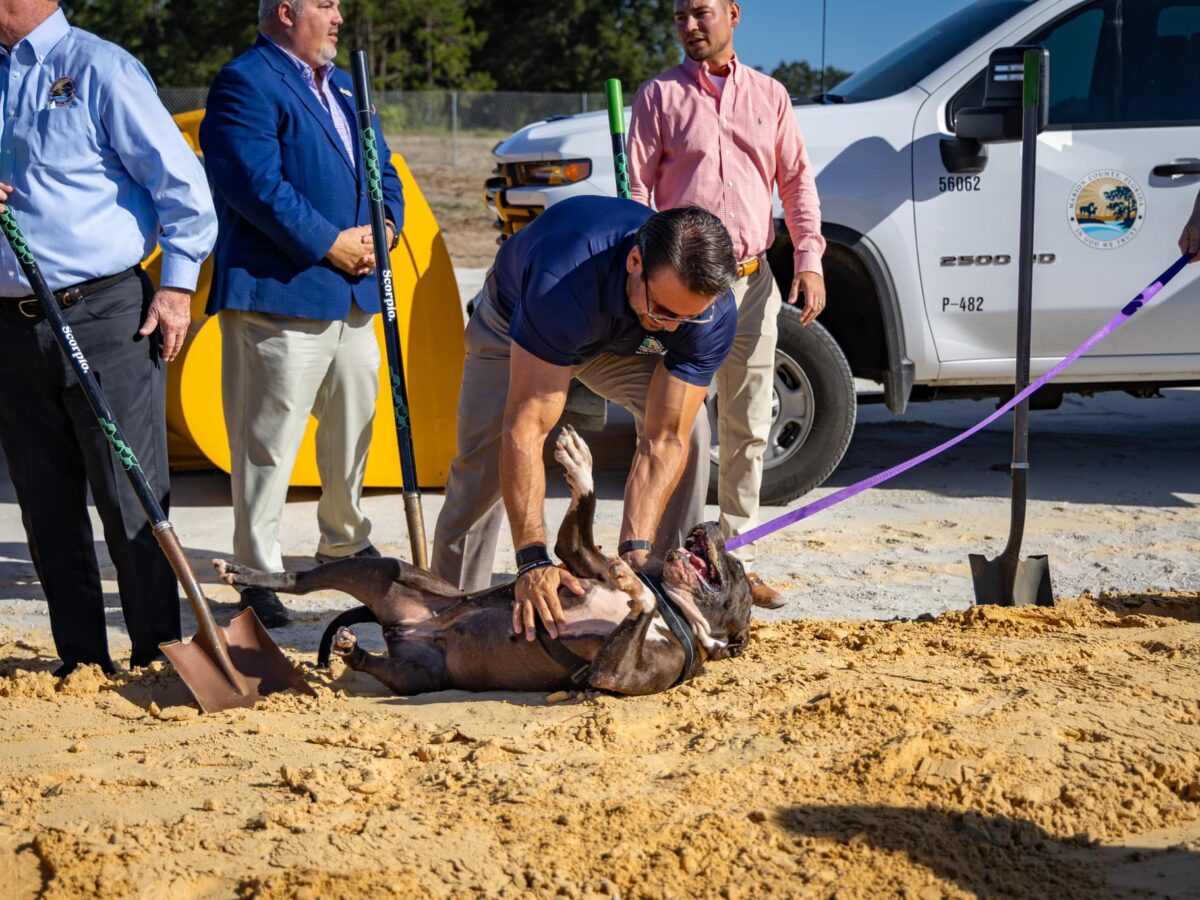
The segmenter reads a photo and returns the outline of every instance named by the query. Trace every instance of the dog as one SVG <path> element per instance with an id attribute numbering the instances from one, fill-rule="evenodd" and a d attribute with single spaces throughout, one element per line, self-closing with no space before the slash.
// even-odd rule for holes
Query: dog
<path id="1" fill-rule="evenodd" d="M 555 642 L 538 622 L 538 640 L 532 642 L 512 633 L 513 581 L 469 596 L 438 577 L 394 558 L 350 558 L 298 573 L 263 573 L 218 559 L 213 562 L 222 581 L 235 586 L 267 588 L 292 595 L 336 588 L 356 598 L 367 608 L 341 614 L 326 631 L 318 658 L 324 664 L 332 651 L 351 668 L 369 674 L 397 694 L 406 696 L 449 689 L 474 690 L 553 691 L 587 687 L 625 695 L 644 695 L 662 691 L 697 673 L 705 660 L 738 656 L 749 640 L 753 602 L 751 586 L 740 562 L 724 551 L 724 540 L 716 522 L 694 527 L 680 548 L 669 551 L 654 576 L 637 574 L 619 557 L 606 558 L 595 545 L 593 534 L 595 500 L 590 449 L 569 426 L 556 439 L 555 457 L 565 472 L 573 497 L 556 539 L 555 553 L 586 588 L 580 597 L 563 588 L 560 597 L 566 622 Z M 373 620 L 382 626 L 388 650 L 386 657 L 365 652 L 346 623 Z"/>

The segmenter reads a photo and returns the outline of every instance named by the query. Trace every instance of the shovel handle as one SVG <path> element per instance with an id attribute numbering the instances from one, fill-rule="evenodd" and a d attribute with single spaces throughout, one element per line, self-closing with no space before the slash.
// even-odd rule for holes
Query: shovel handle
<path id="1" fill-rule="evenodd" d="M 621 83 L 619 79 L 608 79 L 605 84 L 606 96 L 617 192 L 619 197 L 627 199 L 631 198 L 631 192 L 628 160 L 625 142 L 626 128 L 624 118 L 624 108 Z"/>
<path id="2" fill-rule="evenodd" d="M 375 129 L 366 51 L 356 49 L 351 56 L 356 118 L 359 130 L 359 144 L 366 181 L 368 207 L 371 219 L 377 271 L 377 280 L 384 320 L 383 327 L 404 496 L 406 511 L 415 503 L 418 512 L 421 503 L 413 440 L 411 411 L 407 393 L 399 322 L 386 228 L 380 167 Z M 423 516 L 408 514 L 409 537 L 415 564 L 424 569 L 428 568 Z M 413 527 L 419 521 L 421 528 Z"/>
<path id="3" fill-rule="evenodd" d="M 409 536 L 425 536 L 425 530 L 421 498 L 419 494 L 406 492 L 403 499 Z M 429 570 L 427 547 L 424 539 L 419 539 L 412 542 L 413 562 L 418 568 Z"/>

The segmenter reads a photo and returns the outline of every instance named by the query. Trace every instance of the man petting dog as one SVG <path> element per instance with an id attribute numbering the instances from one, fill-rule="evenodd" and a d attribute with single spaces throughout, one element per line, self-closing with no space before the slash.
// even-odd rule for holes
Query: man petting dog
<path id="1" fill-rule="evenodd" d="M 713 375 L 730 352 L 738 317 L 729 289 L 737 270 L 730 234 L 716 217 L 696 207 L 681 207 L 655 214 L 640 204 L 615 198 L 579 197 L 554 205 L 503 245 L 478 297 L 466 334 L 467 349 L 458 416 L 458 455 L 452 463 L 434 538 L 433 572 L 465 592 L 489 587 L 503 513 L 508 513 L 519 571 L 512 614 L 513 632 L 535 641 L 535 613 L 554 639 L 566 622 L 559 597 L 560 586 L 578 596 L 585 590 L 575 577 L 554 566 L 547 550 L 543 514 L 545 494 L 544 442 L 563 412 L 571 377 L 632 412 L 640 435 L 626 487 L 618 553 L 635 569 L 681 545 L 689 529 L 702 520 L 709 475 L 709 429 L 706 415 L 698 415 Z"/>
<path id="2" fill-rule="evenodd" d="M 594 492 L 590 449 L 568 425 L 557 437 L 555 459 L 562 465 L 571 489 L 572 502 L 559 530 L 555 551 L 584 588 L 578 595 L 567 592 L 562 601 L 567 623 L 555 642 L 540 634 L 538 643 L 523 641 L 508 632 L 515 585 L 511 582 L 469 596 L 438 578 L 400 560 L 385 558 L 348 558 L 299 573 L 265 573 L 222 560 L 213 560 L 221 580 L 228 584 L 298 594 L 327 590 L 345 591 L 365 605 L 338 616 L 324 632 L 317 663 L 325 666 L 332 654 L 340 655 L 351 668 L 371 675 L 402 696 L 449 689 L 547 691 L 587 686 L 620 694 L 642 695 L 661 691 L 697 675 L 706 661 L 737 656 L 749 642 L 753 595 L 741 563 L 724 551 L 724 540 L 715 521 L 696 526 L 681 545 L 664 555 L 661 579 L 641 579 L 621 557 L 605 558 L 593 541 Z M 366 653 L 346 624 L 375 621 L 382 627 L 388 655 Z"/>

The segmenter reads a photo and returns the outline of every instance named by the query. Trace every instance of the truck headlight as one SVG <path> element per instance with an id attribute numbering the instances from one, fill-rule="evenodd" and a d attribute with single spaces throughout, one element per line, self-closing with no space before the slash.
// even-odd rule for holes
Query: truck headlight
<path id="1" fill-rule="evenodd" d="M 586 159 L 549 161 L 521 163 L 516 165 L 516 183 L 520 185 L 560 185 L 574 183 L 584 180 L 590 176 L 592 169 L 591 161 Z"/>

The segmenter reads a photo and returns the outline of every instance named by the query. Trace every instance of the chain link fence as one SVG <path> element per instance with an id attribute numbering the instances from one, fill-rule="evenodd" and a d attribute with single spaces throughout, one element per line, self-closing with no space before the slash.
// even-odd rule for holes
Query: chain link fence
<path id="1" fill-rule="evenodd" d="M 374 99 L 386 134 L 444 137 L 449 141 L 452 166 L 458 168 L 458 135 L 504 137 L 532 122 L 548 118 L 604 110 L 606 101 L 603 93 L 566 93 L 443 91 L 390 91 L 376 93 Z M 172 114 L 203 107 L 207 96 L 207 87 L 166 87 L 159 90 L 161 99 Z"/>

